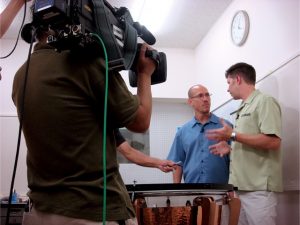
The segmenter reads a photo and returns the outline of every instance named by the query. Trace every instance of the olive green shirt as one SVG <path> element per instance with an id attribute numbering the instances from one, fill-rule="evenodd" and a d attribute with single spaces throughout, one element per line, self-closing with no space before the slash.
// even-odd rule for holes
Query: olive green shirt
<path id="1" fill-rule="evenodd" d="M 257 191 L 262 190 L 279 192 L 282 191 L 282 167 L 281 150 L 274 150 L 256 149 L 247 145 L 237 142 L 233 142 L 232 145 L 230 171 L 229 183 L 237 186 L 239 190 L 248 191 Z M 237 112 L 234 130 L 239 133 L 250 134 L 257 134 L 262 133 L 268 135 L 275 135 L 281 139 L 281 110 L 277 101 L 272 97 L 262 93 L 258 90 L 255 90 L 246 100 L 242 102 Z"/>
<path id="2" fill-rule="evenodd" d="M 19 117 L 23 114 L 23 130 L 27 147 L 27 165 L 29 196 L 37 210 L 49 213 L 58 214 L 71 217 L 96 221 L 102 221 L 103 191 L 103 123 L 105 86 L 105 69 L 103 59 L 90 57 L 86 55 L 80 55 L 72 54 L 68 51 L 58 52 L 48 45 L 37 44 L 31 56 L 25 95 L 24 112 L 21 114 L 24 82 L 26 71 L 26 62 L 16 73 L 13 85 L 13 99 L 18 111 Z M 135 216 L 134 210 L 119 171 L 119 166 L 117 162 L 115 140 L 113 132 L 113 128 L 126 126 L 134 119 L 139 105 L 138 98 L 129 92 L 123 79 L 118 73 L 110 73 L 108 79 L 107 123 L 106 142 L 107 195 L 106 220 L 123 220 Z"/>

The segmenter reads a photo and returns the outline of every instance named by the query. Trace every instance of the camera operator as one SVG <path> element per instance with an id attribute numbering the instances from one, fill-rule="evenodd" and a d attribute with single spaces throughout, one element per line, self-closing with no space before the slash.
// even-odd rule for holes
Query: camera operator
<path id="1" fill-rule="evenodd" d="M 47 32 L 40 32 L 37 36 L 38 41 L 31 56 L 24 103 L 24 112 L 22 112 L 22 103 L 26 62 L 17 72 L 14 79 L 12 97 L 18 111 L 18 116 L 23 118 L 23 131 L 28 150 L 27 155 L 28 186 L 30 190 L 28 195 L 32 203 L 32 210 L 24 215 L 23 225 L 41 224 L 46 225 L 91 225 L 102 224 L 103 192 L 103 123 L 105 83 L 105 73 L 104 58 L 94 58 L 83 55 L 77 55 L 67 50 L 59 53 L 51 46 L 46 44 Z M 134 132 L 144 132 L 149 128 L 152 107 L 151 84 L 151 76 L 155 69 L 155 64 L 153 60 L 145 56 L 145 50 L 151 48 L 144 43 L 141 49 L 137 66 L 138 80 L 136 96 L 131 94 L 119 73 L 110 72 L 108 79 L 107 133 L 106 137 L 107 187 L 106 225 L 113 225 L 123 224 L 137 225 L 135 213 L 119 171 L 116 155 L 116 147 L 113 129 L 117 127 L 125 127 Z"/>

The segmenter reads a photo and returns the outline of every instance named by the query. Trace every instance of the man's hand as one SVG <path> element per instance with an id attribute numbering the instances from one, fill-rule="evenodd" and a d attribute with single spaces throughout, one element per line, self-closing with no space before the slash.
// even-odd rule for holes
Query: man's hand
<path id="1" fill-rule="evenodd" d="M 226 141 L 221 141 L 216 144 L 209 146 L 210 152 L 215 155 L 218 155 L 222 157 L 225 155 L 230 153 L 231 149 L 231 148 Z"/>
<path id="2" fill-rule="evenodd" d="M 221 117 L 220 121 L 223 126 L 222 128 L 216 129 L 211 129 L 206 131 L 206 137 L 211 140 L 222 141 L 226 141 L 230 140 L 232 131 L 233 130 L 231 126 L 229 126 Z"/>
<path id="3" fill-rule="evenodd" d="M 174 170 L 176 165 L 173 161 L 167 160 L 161 160 L 160 165 L 158 165 L 158 169 L 159 169 L 163 172 L 170 172 Z"/>
<path id="4" fill-rule="evenodd" d="M 145 75 L 151 76 L 153 73 L 156 67 L 156 64 L 154 60 L 148 57 L 146 57 L 146 51 L 147 49 L 152 50 L 152 48 L 148 45 L 144 43 L 141 47 L 139 55 L 139 59 L 137 64 L 137 68 L 136 68 L 138 76 Z"/>

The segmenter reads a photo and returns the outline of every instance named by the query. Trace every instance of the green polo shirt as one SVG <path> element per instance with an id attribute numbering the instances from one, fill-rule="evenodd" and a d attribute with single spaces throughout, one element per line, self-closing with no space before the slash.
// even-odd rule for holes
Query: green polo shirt
<path id="1" fill-rule="evenodd" d="M 261 190 L 274 191 L 278 192 L 282 191 L 282 163 L 281 150 L 270 150 L 256 149 L 247 145 L 237 142 L 233 142 L 232 146 L 229 183 L 237 186 L 239 190 L 250 191 L 257 191 Z M 261 133 L 269 135 L 275 135 L 281 138 L 281 110 L 277 101 L 272 97 L 262 93 L 258 90 L 256 90 L 243 102 L 242 102 L 238 110 L 234 130 L 239 133 L 252 134 L 257 134 Z"/>

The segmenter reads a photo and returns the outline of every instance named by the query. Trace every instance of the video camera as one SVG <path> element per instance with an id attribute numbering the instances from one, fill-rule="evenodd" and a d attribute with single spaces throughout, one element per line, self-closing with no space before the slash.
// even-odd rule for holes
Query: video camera
<path id="1" fill-rule="evenodd" d="M 102 39 L 107 51 L 109 71 L 114 71 L 129 70 L 129 79 L 131 87 L 136 87 L 138 77 L 135 70 L 136 63 L 139 56 L 139 52 L 141 45 L 137 41 L 138 37 L 144 40 L 147 44 L 151 45 L 155 44 L 156 40 L 154 36 L 145 27 L 136 22 L 134 22 L 128 9 L 124 7 L 117 8 L 113 7 L 105 0 L 35 0 L 33 11 L 33 21 L 23 26 L 21 36 L 27 43 L 31 43 L 33 30 L 52 30 L 54 34 L 48 36 L 47 42 L 59 51 L 66 50 L 83 50 L 91 55 L 98 55 L 103 52 L 100 41 L 91 34 L 96 34 Z M 167 66 L 165 53 L 154 50 L 146 50 L 146 56 L 152 58 L 157 64 L 156 68 L 151 78 L 151 84 L 158 84 L 166 81 L 167 73 Z"/>

